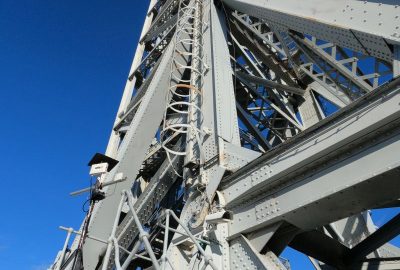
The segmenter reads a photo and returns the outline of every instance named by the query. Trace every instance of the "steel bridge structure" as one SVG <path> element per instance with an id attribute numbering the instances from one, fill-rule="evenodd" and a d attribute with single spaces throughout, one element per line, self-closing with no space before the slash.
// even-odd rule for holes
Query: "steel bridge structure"
<path id="1" fill-rule="evenodd" d="M 89 192 L 90 208 L 80 228 L 61 228 L 67 231 L 67 238 L 50 269 L 59 270 L 164 269 L 286 269 L 296 267 L 280 256 L 286 247 L 290 247 L 308 256 L 315 269 L 356 269 L 369 270 L 400 269 L 400 249 L 388 242 L 400 234 L 400 214 L 378 228 L 371 219 L 371 209 L 400 207 L 400 2 L 395 0 L 214 0 L 151 0 L 106 152 L 94 156 L 90 163 L 92 176 L 96 178 L 96 185 L 75 193 Z"/>

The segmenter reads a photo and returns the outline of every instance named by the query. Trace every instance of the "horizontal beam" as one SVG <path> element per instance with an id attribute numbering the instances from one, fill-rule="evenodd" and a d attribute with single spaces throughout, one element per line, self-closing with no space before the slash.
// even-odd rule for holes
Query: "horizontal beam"
<path id="1" fill-rule="evenodd" d="M 234 215 L 230 231 L 234 235 L 238 233 L 248 232 L 284 219 L 294 225 L 302 229 L 315 228 L 316 225 L 323 225 L 367 209 L 376 207 L 400 197 L 400 191 L 396 180 L 399 175 L 400 158 L 395 153 L 400 152 L 400 132 L 399 128 L 400 116 L 400 78 L 364 97 L 287 142 L 257 159 L 223 180 L 221 187 L 229 210 L 233 211 Z M 372 192 L 378 188 L 380 192 Z"/>
<path id="2" fill-rule="evenodd" d="M 239 11 L 264 20 L 278 30 L 283 31 L 293 30 L 304 34 L 308 34 L 329 42 L 382 59 L 389 61 L 393 60 L 393 53 L 388 44 L 398 44 L 400 40 L 399 30 L 395 28 L 400 26 L 400 20 L 398 16 L 400 12 L 400 6 L 396 5 L 396 1 L 391 0 L 373 1 L 366 1 L 350 0 L 346 1 L 324 0 L 304 0 L 300 1 L 294 0 L 222 0 L 230 7 Z"/>
<path id="3" fill-rule="evenodd" d="M 231 175 L 223 179 L 220 187 L 227 193 L 225 194 L 228 204 L 232 203 L 240 196 L 251 193 L 259 188 L 247 185 L 243 190 L 243 184 L 246 177 L 249 183 L 255 172 L 260 171 L 263 167 L 267 165 L 271 167 L 271 171 L 258 179 L 257 183 L 262 184 L 266 181 L 271 182 L 288 173 L 288 169 L 294 170 L 298 169 L 310 162 L 314 161 L 318 161 L 333 150 L 338 150 L 340 146 L 348 145 L 352 140 L 351 135 L 357 135 L 357 137 L 361 137 L 377 127 L 381 127 L 400 116 L 399 105 L 395 102 L 400 99 L 400 77 L 391 82 L 382 86 L 375 91 L 368 94 L 342 109 L 330 117 L 325 119 L 276 148 L 250 163 Z M 373 108 L 360 116 L 360 112 L 364 111 L 369 107 Z M 240 194 L 233 192 L 228 192 L 237 189 L 241 190 Z M 376 106 L 371 106 L 373 101 Z M 350 126 L 347 124 L 354 123 Z"/>
<path id="4" fill-rule="evenodd" d="M 264 193 L 246 201 L 242 204 L 231 208 L 227 207 L 233 214 L 233 219 L 230 224 L 230 236 L 234 237 L 240 233 L 247 233 L 284 220 L 303 230 L 307 230 L 327 224 L 384 203 L 400 196 L 400 191 L 398 187 L 398 180 L 400 176 L 400 163 L 393 153 L 400 152 L 400 136 L 397 136 L 385 146 L 386 142 L 376 146 L 336 164 L 318 171 L 316 175 L 309 175 L 303 179 L 302 175 L 294 176 L 293 180 L 283 188 L 275 186 L 268 189 L 260 188 Z M 363 174 L 359 175 L 362 167 Z"/>

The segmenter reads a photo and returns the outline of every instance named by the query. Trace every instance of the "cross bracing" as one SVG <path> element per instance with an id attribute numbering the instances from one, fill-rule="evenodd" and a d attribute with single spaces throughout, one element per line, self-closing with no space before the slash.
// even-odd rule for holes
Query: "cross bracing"
<path id="1" fill-rule="evenodd" d="M 79 230 L 67 229 L 68 237 L 52 268 L 63 269 L 291 269 L 290 261 L 281 258 L 284 248 L 291 247 L 309 257 L 314 269 L 400 269 L 400 249 L 388 242 L 399 234 L 400 223 L 398 215 L 378 229 L 374 223 L 369 210 L 399 206 L 400 142 L 400 60 L 400 8 L 396 1 L 262 0 L 151 0 L 105 155 L 91 161 L 91 174 L 97 178 L 96 185 L 76 193 L 90 191 L 91 207 Z M 69 244 L 70 234 L 76 234 L 75 240 Z"/>

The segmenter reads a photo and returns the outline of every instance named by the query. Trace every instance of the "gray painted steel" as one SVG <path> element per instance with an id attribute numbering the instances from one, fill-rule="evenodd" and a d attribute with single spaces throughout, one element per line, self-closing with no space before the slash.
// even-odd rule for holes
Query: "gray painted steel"
<path id="1" fill-rule="evenodd" d="M 307 255 L 315 269 L 399 269 L 400 248 L 386 242 L 398 234 L 398 217 L 379 228 L 375 226 L 370 209 L 400 206 L 400 80 L 399 76 L 400 9 L 398 1 L 263 0 L 151 0 L 148 12 L 107 149 L 106 154 L 120 162 L 112 171 L 99 174 L 96 186 L 85 189 L 105 191 L 105 199 L 91 203 L 92 208 L 85 220 L 90 220 L 87 230 L 84 221 L 79 231 L 69 228 L 67 238 L 51 269 L 76 269 L 81 253 L 84 269 L 167 269 L 291 269 L 290 262 L 280 256 L 285 248 L 291 247 Z M 67 248 L 71 234 L 77 234 L 69 252 Z"/>

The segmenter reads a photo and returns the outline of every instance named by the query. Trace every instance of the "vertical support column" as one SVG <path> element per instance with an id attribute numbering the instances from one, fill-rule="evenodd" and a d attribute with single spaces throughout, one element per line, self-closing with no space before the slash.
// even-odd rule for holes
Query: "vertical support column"
<path id="1" fill-rule="evenodd" d="M 213 44 L 212 49 L 212 65 L 211 70 L 213 78 L 213 84 L 215 99 L 214 109 L 216 114 L 217 126 L 217 132 L 219 138 L 236 145 L 240 145 L 240 141 L 236 109 L 235 92 L 232 76 L 231 60 L 228 48 L 227 33 L 227 27 L 224 16 L 221 11 L 216 10 L 215 5 L 211 5 L 211 44 Z"/>
<path id="2" fill-rule="evenodd" d="M 133 92 L 133 90 L 136 80 L 135 76 L 132 80 L 127 80 L 123 93 L 119 108 L 114 122 L 114 126 L 119 120 L 119 117 L 126 109 L 131 99 Z M 105 154 L 110 157 L 115 158 L 120 140 L 119 135 L 112 129 L 108 144 Z M 141 62 L 144 51 L 145 45 L 140 43 L 138 43 L 133 61 L 130 70 L 128 74 L 132 74 L 133 71 L 137 69 L 137 68 Z M 141 40 L 150 28 L 153 17 L 153 13 L 146 15 L 145 20 L 139 40 Z M 151 0 L 149 5 L 148 12 L 150 11 L 157 1 L 158 0 Z"/>
<path id="3" fill-rule="evenodd" d="M 130 101 L 132 96 L 133 90 L 136 80 L 135 76 L 132 81 L 128 79 L 125 86 L 120 104 L 115 118 L 114 125 L 119 121 L 119 117 L 126 109 Z M 120 142 L 120 138 L 118 134 L 112 129 L 107 147 L 105 153 L 108 157 L 116 158 L 118 146 Z M 130 74 L 138 67 L 141 62 L 144 51 L 145 45 L 138 43 L 129 73 Z M 153 17 L 152 13 L 146 16 L 145 20 L 139 40 L 146 34 L 150 27 Z M 77 248 L 80 236 L 76 236 L 74 240 L 72 245 L 72 249 Z M 149 12 L 158 0 L 150 0 L 148 11 Z M 81 231 L 83 228 L 83 222 L 79 230 Z"/>
<path id="4" fill-rule="evenodd" d="M 122 208 L 125 201 L 126 197 L 124 192 L 121 193 L 122 197 L 118 206 L 111 233 L 109 238 L 108 241 L 106 253 L 104 257 L 104 262 L 102 268 L 102 270 L 106 270 L 108 266 L 108 262 L 112 251 L 113 243 L 114 245 L 115 250 L 118 250 L 118 242 L 115 246 L 115 235 L 120 217 Z M 119 256 L 116 256 L 116 260 L 115 264 L 120 268 L 121 268 L 119 262 Z"/>
<path id="5" fill-rule="evenodd" d="M 196 164 L 205 162 L 201 161 L 202 141 L 200 138 L 202 114 L 201 107 L 202 107 L 203 75 L 204 64 L 203 63 L 203 0 L 195 0 L 194 4 L 193 21 L 193 29 L 192 52 L 191 75 L 190 85 L 192 86 L 190 90 L 189 101 L 192 106 L 189 107 L 188 122 L 189 126 L 191 127 L 187 138 L 187 152 L 185 164 L 191 163 Z"/>
<path id="6" fill-rule="evenodd" d="M 208 10 L 209 22 L 210 27 L 205 40 L 205 47 L 207 64 L 211 67 L 206 74 L 204 91 L 204 96 L 209 97 L 203 102 L 204 112 L 204 123 L 206 128 L 211 128 L 213 134 L 207 137 L 204 144 L 206 160 L 211 160 L 217 156 L 223 156 L 223 142 L 225 141 L 240 146 L 240 141 L 235 98 L 235 91 L 232 76 L 231 60 L 228 48 L 228 31 L 224 16 L 221 10 L 217 10 L 216 6 L 210 0 L 210 9 Z M 203 182 L 207 184 L 206 192 L 209 199 L 211 199 L 222 177 L 225 170 L 217 164 L 204 173 L 204 177 Z"/>
<path id="7" fill-rule="evenodd" d="M 393 77 L 396 77 L 400 75 L 400 45 L 395 45 L 393 46 L 394 50 L 393 67 Z"/>
<path id="8" fill-rule="evenodd" d="M 121 173 L 128 178 L 126 181 L 119 183 L 111 188 L 105 188 L 106 198 L 95 205 L 92 215 L 88 230 L 97 237 L 102 238 L 107 238 L 112 228 L 112 223 L 114 215 L 120 199 L 120 191 L 124 190 L 130 190 L 139 172 L 149 146 L 160 125 L 168 101 L 166 97 L 168 91 L 165 87 L 168 83 L 170 79 L 172 53 L 174 49 L 170 43 L 165 50 L 153 78 L 149 84 L 141 104 L 138 109 L 130 125 L 124 140 L 121 145 L 116 159 L 120 161 L 118 164 L 111 172 L 107 174 L 106 181 L 112 181 L 117 173 Z M 103 253 L 104 245 L 86 238 L 83 248 L 83 261 L 85 269 L 93 269 L 98 262 L 99 256 Z"/>

